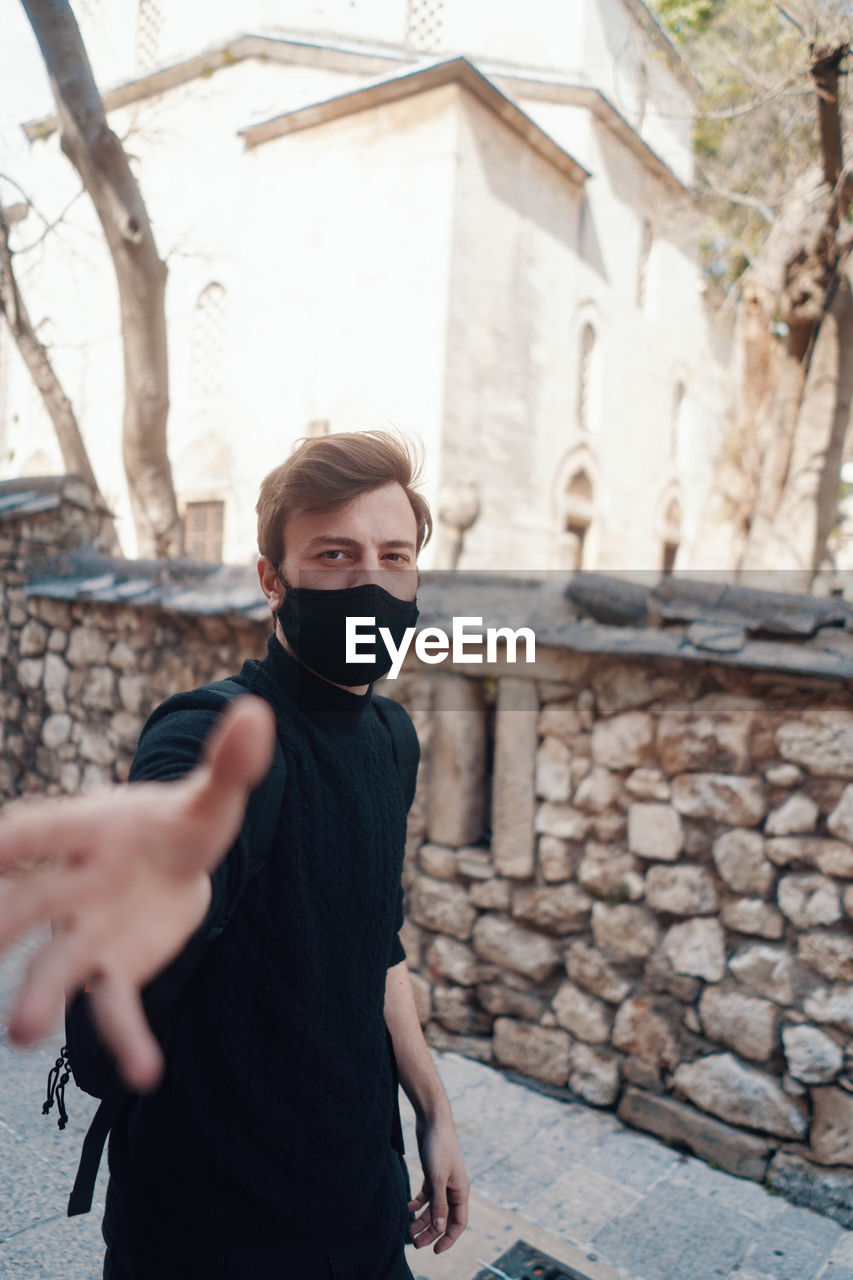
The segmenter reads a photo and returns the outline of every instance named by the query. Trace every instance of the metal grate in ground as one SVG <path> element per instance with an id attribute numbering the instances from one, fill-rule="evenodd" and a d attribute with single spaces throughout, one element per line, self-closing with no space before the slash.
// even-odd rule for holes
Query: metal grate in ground
<path id="1" fill-rule="evenodd" d="M 476 1275 L 473 1280 L 591 1280 L 586 1275 L 531 1246 L 523 1241 L 519 1240 L 493 1263 L 486 1263 Z"/>

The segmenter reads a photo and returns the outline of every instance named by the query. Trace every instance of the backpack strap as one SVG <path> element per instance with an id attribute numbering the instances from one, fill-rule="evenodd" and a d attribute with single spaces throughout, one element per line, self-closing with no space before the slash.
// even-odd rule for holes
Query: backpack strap
<path id="1" fill-rule="evenodd" d="M 125 1109 L 132 1105 L 135 1095 L 127 1089 L 117 1072 L 113 1071 L 84 1139 L 78 1169 L 68 1203 L 67 1216 L 76 1216 L 90 1211 L 103 1150 L 110 1130 Z M 286 766 L 281 745 L 276 734 L 273 762 L 265 779 L 250 797 L 244 821 L 249 827 L 249 852 L 240 887 L 242 891 L 251 878 L 265 866 L 269 859 L 281 810 Z M 223 709 L 236 697 L 248 691 L 234 680 L 226 679 L 168 699 L 151 714 L 143 731 L 173 711 L 216 707 Z M 204 947 L 197 945 L 186 954 L 188 962 L 181 966 L 173 962 L 174 979 L 167 992 L 161 992 L 156 1012 L 163 1018 L 174 1008 L 183 988 L 201 956 Z M 209 928 L 201 941 L 208 942 L 221 934 L 239 898 L 238 894 L 225 917 Z"/>
<path id="2" fill-rule="evenodd" d="M 401 704 L 390 698 L 378 695 L 373 697 L 372 704 L 380 720 L 391 737 L 392 748 L 399 775 L 405 806 L 408 813 L 415 795 L 420 755 L 420 746 L 418 736 L 410 716 Z"/>

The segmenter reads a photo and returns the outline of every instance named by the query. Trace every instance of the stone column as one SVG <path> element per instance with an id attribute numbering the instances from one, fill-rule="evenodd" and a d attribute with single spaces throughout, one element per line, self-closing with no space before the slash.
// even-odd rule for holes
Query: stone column
<path id="1" fill-rule="evenodd" d="M 430 763 L 427 814 L 427 834 L 429 842 L 452 847 L 458 847 L 479 842 L 483 834 L 485 814 L 486 730 L 486 712 L 481 681 L 457 675 L 442 675 L 436 682 L 433 710 L 433 723 L 430 741 Z"/>
<path id="2" fill-rule="evenodd" d="M 536 803 L 534 780 L 534 769 L 537 741 L 538 698 L 534 681 L 515 677 L 503 677 L 499 680 L 496 725 L 492 806 L 492 857 L 498 874 L 525 879 L 534 875 L 534 824 Z"/>

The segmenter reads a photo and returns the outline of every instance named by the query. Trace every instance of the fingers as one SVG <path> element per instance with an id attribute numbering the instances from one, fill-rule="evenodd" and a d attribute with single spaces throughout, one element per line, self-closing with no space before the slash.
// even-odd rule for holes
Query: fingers
<path id="1" fill-rule="evenodd" d="M 92 1010 L 97 1028 L 114 1059 L 125 1084 L 134 1091 L 144 1092 L 154 1088 L 162 1075 L 163 1065 L 162 1052 L 146 1020 L 140 994 L 130 982 L 114 973 L 101 974 L 89 982 L 92 998 Z"/>
<path id="2" fill-rule="evenodd" d="M 42 874 L 10 884 L 0 892 L 0 951 L 25 932 L 49 918 L 60 914 L 75 889 L 74 882 L 79 879 L 79 875 L 53 870 L 48 876 Z"/>
<path id="3" fill-rule="evenodd" d="M 11 1042 L 21 1045 L 28 1045 L 50 1033 L 61 1014 L 65 998 L 71 995 L 84 983 L 88 966 L 79 937 L 71 933 L 59 932 L 38 951 L 30 964 L 11 1013 L 7 1030 Z"/>
<path id="4" fill-rule="evenodd" d="M 431 1198 L 426 1181 L 417 1197 L 409 1203 L 409 1211 L 415 1211 L 426 1203 L 430 1204 L 410 1226 L 409 1235 L 417 1249 L 426 1248 L 435 1241 L 434 1253 L 438 1254 L 451 1248 L 467 1226 L 468 1216 L 467 1208 L 468 1198 L 467 1187 L 459 1191 L 448 1178 L 437 1177 L 434 1182 L 443 1189 Z"/>

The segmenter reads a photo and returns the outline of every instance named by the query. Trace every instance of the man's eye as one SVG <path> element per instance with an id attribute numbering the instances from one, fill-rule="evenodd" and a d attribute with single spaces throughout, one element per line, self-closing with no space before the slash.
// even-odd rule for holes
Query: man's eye
<path id="1" fill-rule="evenodd" d="M 341 557 L 345 554 L 343 550 L 339 549 L 330 549 L 320 553 L 320 558 L 323 559 L 337 560 L 337 558 Z"/>
<path id="2" fill-rule="evenodd" d="M 395 563 L 404 564 L 408 562 L 408 557 L 401 553 L 387 553 L 385 558 Z"/>

